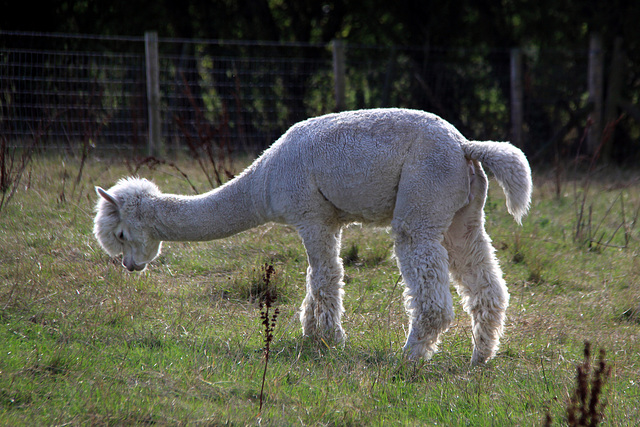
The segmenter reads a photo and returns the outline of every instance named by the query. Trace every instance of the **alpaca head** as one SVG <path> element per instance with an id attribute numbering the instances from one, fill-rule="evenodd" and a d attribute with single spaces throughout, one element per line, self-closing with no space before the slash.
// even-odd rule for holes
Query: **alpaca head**
<path id="1" fill-rule="evenodd" d="M 161 241 L 153 237 L 147 214 L 148 201 L 161 193 L 156 185 L 146 179 L 129 178 L 121 180 L 108 191 L 96 186 L 96 191 L 100 198 L 97 204 L 93 231 L 96 238 L 105 251 L 112 256 L 123 254 L 122 264 L 130 271 L 140 271 L 160 253 Z"/>

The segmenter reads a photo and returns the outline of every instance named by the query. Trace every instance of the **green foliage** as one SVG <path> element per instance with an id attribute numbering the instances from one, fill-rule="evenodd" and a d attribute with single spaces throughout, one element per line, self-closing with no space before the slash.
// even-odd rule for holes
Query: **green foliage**
<path id="1" fill-rule="evenodd" d="M 572 181 L 565 182 L 558 196 L 554 179 L 538 172 L 531 212 L 520 229 L 506 211 L 502 190 L 492 181 L 487 206 L 487 225 L 512 294 L 505 334 L 498 356 L 485 367 L 469 367 L 472 348 L 469 320 L 453 290 L 457 317 L 432 361 L 408 364 L 401 355 L 406 329 L 402 292 L 387 230 L 356 226 L 344 229 L 343 255 L 347 257 L 344 324 L 347 344 L 336 348 L 301 337 L 297 310 L 305 291 L 306 255 L 293 228 L 269 224 L 224 240 L 204 243 L 167 243 L 162 256 L 141 274 L 131 274 L 102 252 L 91 235 L 95 185 L 108 186 L 129 172 L 119 159 L 89 159 L 74 196 L 59 201 L 62 172 L 80 167 L 73 159 L 35 158 L 31 168 L 29 188 L 21 185 L 0 219 L 0 425 L 122 424 L 411 425 L 529 425 L 543 420 L 547 409 L 552 420 L 564 420 L 575 385 L 575 366 L 581 364 L 585 339 L 605 350 L 614 373 L 602 389 L 604 423 L 611 425 L 631 425 L 640 417 L 637 369 L 640 359 L 638 311 L 640 307 L 640 231 L 631 214 L 640 208 L 637 172 L 602 172 L 592 177 L 589 199 L 593 218 L 605 218 L 599 229 L 611 236 L 623 218 L 618 195 L 623 187 L 628 240 L 625 248 L 613 246 L 623 235 L 596 251 L 575 241 L 576 209 L 581 193 L 573 193 Z M 279 316 L 270 344 L 270 359 L 264 385 L 264 406 L 258 418 L 264 363 L 264 330 L 255 289 L 248 291 L 262 275 L 260 268 L 267 261 L 277 271 L 270 281 L 277 286 Z M 166 164 L 153 169 L 142 168 L 138 174 L 155 180 L 164 190 L 192 194 L 191 184 Z M 176 160 L 196 188 L 206 188 L 207 177 L 193 160 Z M 578 175 L 575 187 L 580 190 L 583 181 Z"/>

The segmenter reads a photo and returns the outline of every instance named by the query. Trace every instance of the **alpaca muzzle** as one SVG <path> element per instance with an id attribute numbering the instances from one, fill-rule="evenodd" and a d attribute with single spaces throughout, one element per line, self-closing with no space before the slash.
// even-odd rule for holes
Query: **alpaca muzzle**
<path id="1" fill-rule="evenodd" d="M 122 264 L 127 270 L 131 272 L 136 271 L 141 271 L 145 269 L 146 267 L 146 263 L 138 264 L 137 265 L 133 259 L 128 257 L 124 257 L 122 263 Z"/>

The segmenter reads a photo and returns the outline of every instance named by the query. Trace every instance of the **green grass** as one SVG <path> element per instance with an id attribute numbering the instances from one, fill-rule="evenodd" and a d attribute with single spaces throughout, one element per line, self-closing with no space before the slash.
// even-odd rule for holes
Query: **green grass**
<path id="1" fill-rule="evenodd" d="M 65 174 L 76 177 L 78 165 L 73 159 L 36 158 L 13 200 L 0 213 L 0 425 L 111 425 L 130 424 L 249 425 L 542 425 L 547 407 L 556 425 L 565 423 L 567 403 L 574 387 L 575 368 L 582 360 L 583 341 L 589 340 L 595 349 L 604 348 L 613 373 L 604 391 L 607 425 L 635 425 L 640 418 L 638 372 L 640 364 L 640 227 L 632 220 L 640 205 L 640 184 L 637 173 L 610 172 L 593 177 L 586 201 L 592 208 L 592 230 L 603 219 L 599 229 L 610 246 L 575 239 L 577 205 L 582 199 L 584 176 L 564 180 L 558 197 L 553 177 L 537 172 L 532 210 L 521 228 L 507 215 L 502 190 L 492 180 L 487 209 L 487 225 L 511 291 L 506 330 L 498 356 L 485 367 L 470 368 L 471 340 L 469 321 L 454 292 L 457 318 L 432 361 L 415 364 L 404 362 L 400 351 L 405 339 L 406 317 L 388 230 L 353 226 L 344 231 L 343 254 L 346 259 L 345 346 L 336 348 L 302 337 L 296 311 L 303 297 L 307 257 L 294 229 L 270 224 L 223 240 L 204 243 L 165 243 L 162 255 L 143 274 L 130 274 L 103 253 L 91 235 L 95 185 L 109 186 L 130 171 L 117 159 L 91 159 L 76 190 L 61 181 Z M 263 412 L 258 413 L 263 366 L 263 330 L 255 294 L 264 262 L 275 266 L 279 313 L 267 374 Z M 190 185 L 174 170 L 165 166 L 143 170 L 138 174 L 154 179 L 163 190 L 190 194 Z M 178 163 L 200 190 L 206 189 L 206 180 L 195 163 L 184 159 Z M 623 195 L 624 215 L 618 196 Z"/>

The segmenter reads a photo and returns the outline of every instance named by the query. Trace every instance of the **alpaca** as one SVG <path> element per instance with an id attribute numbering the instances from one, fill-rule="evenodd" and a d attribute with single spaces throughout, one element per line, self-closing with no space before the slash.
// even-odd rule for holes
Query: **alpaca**
<path id="1" fill-rule="evenodd" d="M 291 224 L 296 228 L 304 244 L 308 259 L 305 296 L 300 313 L 303 335 L 343 342 L 345 334 L 340 321 L 343 313 L 343 266 L 339 257 L 342 226 L 355 222 L 392 227 L 396 259 L 405 285 L 404 300 L 410 323 L 403 353 L 411 360 L 428 359 L 435 353 L 441 336 L 455 319 L 449 284 L 450 277 L 462 299 L 464 310 L 471 316 L 473 333 L 473 364 L 485 363 L 495 355 L 502 335 L 509 294 L 484 225 L 484 205 L 489 184 L 482 165 L 491 169 L 505 193 L 507 208 L 519 224 L 529 208 L 532 186 L 529 164 L 521 151 L 508 143 L 467 141 L 456 128 L 436 115 L 420 111 L 403 109 L 375 109 L 336 113 L 306 120 L 294 125 L 241 174 L 224 185 L 205 194 L 194 196 L 163 194 L 153 182 L 137 178 L 124 178 L 107 191 L 96 187 L 99 198 L 93 232 L 101 245 L 111 256 L 122 254 L 122 264 L 130 271 L 140 271 L 159 254 L 162 241 L 204 241 L 223 238 L 268 222 Z"/>

